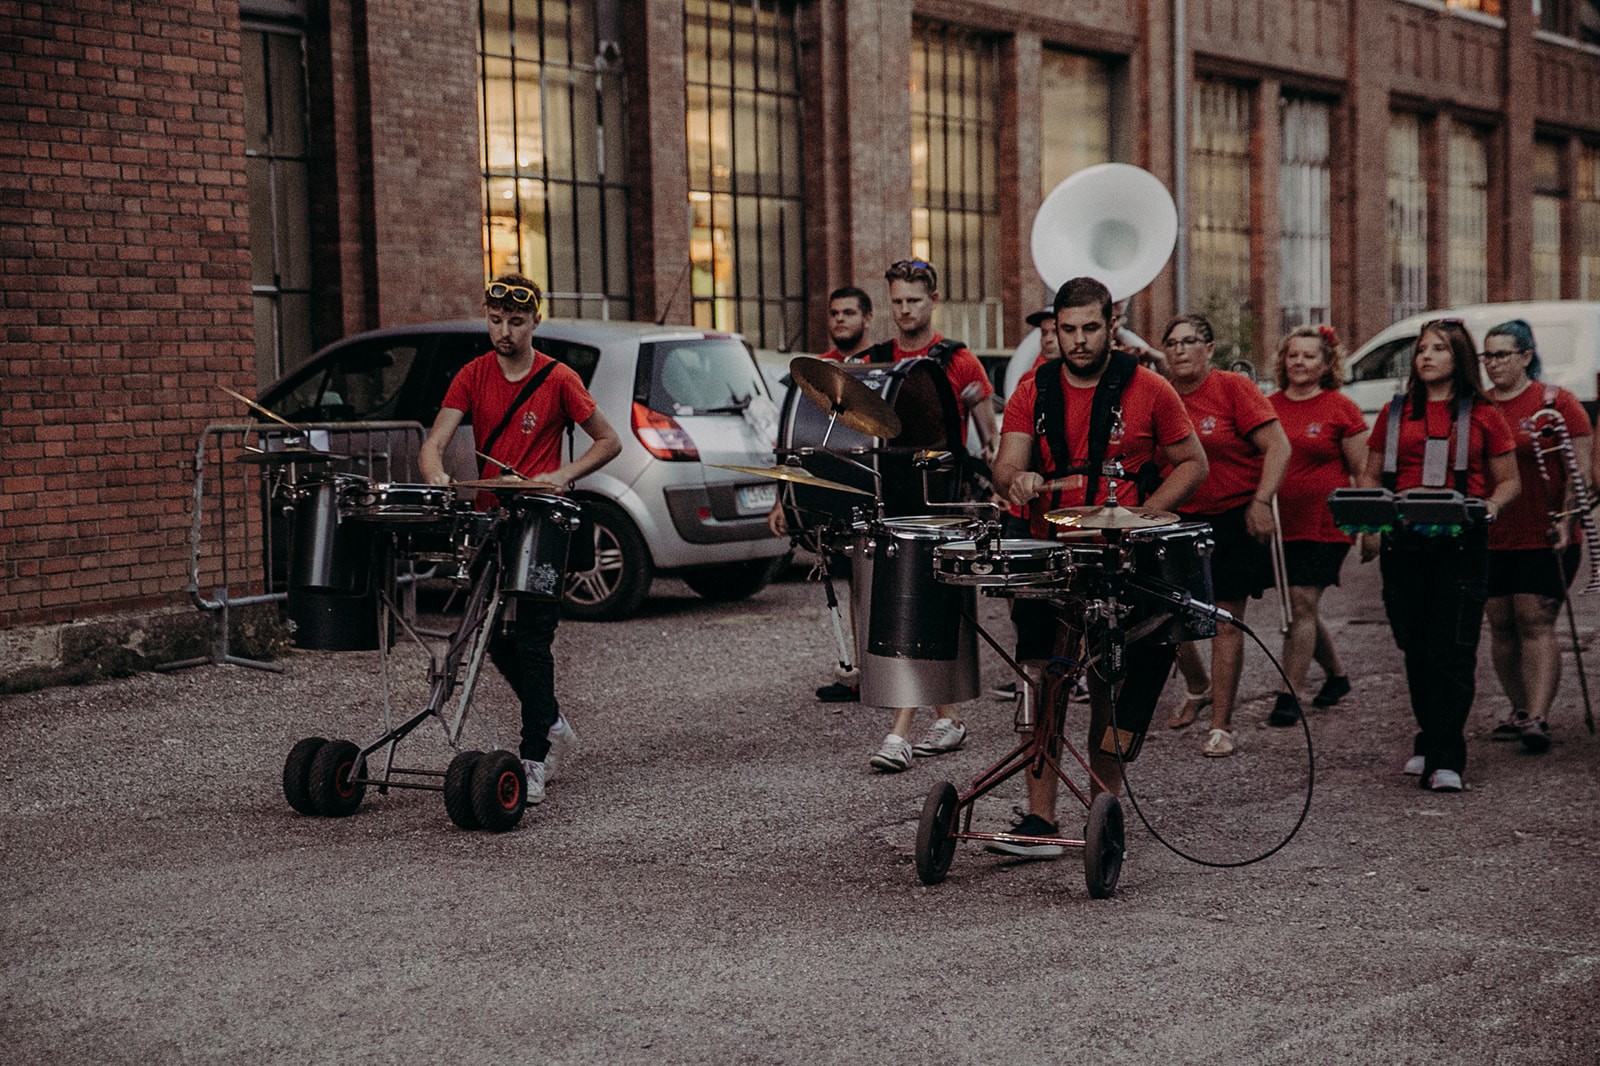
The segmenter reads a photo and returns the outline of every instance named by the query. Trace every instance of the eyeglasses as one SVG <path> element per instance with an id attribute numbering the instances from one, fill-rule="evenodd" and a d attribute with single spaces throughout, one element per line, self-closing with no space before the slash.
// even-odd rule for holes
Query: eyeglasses
<path id="1" fill-rule="evenodd" d="M 925 282 L 930 290 L 937 290 L 937 273 L 932 264 L 920 259 L 908 259 L 892 263 L 886 272 L 886 280 L 921 281 Z"/>
<path id="2" fill-rule="evenodd" d="M 493 283 L 486 288 L 486 298 L 490 300 L 507 301 L 519 305 L 528 305 L 537 306 L 540 296 L 537 290 L 524 286 L 501 283 Z"/>
<path id="3" fill-rule="evenodd" d="M 1200 347 L 1211 342 L 1206 339 L 1198 336 L 1182 338 L 1169 338 L 1163 342 L 1163 346 L 1168 349 L 1175 349 L 1185 347 Z"/>
<path id="4" fill-rule="evenodd" d="M 1480 358 L 1484 363 L 1494 362 L 1509 358 L 1514 355 L 1525 354 L 1525 350 L 1517 349 L 1512 350 L 1487 352 L 1481 353 Z"/>

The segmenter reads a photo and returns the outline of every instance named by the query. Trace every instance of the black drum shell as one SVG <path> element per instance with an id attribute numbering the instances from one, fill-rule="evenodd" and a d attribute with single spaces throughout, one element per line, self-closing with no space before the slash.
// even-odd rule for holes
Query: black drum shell
<path id="1" fill-rule="evenodd" d="M 1210 524 L 1202 522 L 1190 522 L 1167 527 L 1133 531 L 1125 534 L 1125 543 L 1130 553 L 1135 572 L 1184 589 L 1194 599 L 1209 604 L 1213 603 L 1211 564 L 1212 537 Z M 1208 639 L 1217 635 L 1217 620 L 1188 612 L 1177 612 L 1172 620 L 1157 631 L 1153 638 L 1158 644 Z M 1141 620 L 1174 608 L 1147 594 L 1134 593 L 1135 614 L 1126 627 L 1131 628 Z"/>
<path id="2" fill-rule="evenodd" d="M 545 494 L 525 493 L 511 498 L 508 504 L 501 546 L 502 558 L 499 585 L 501 594 L 538 601 L 559 601 L 564 593 L 567 561 L 573 535 L 581 521 L 581 505 L 564 497 Z"/>
<path id="3" fill-rule="evenodd" d="M 363 595 L 368 587 L 372 541 L 370 530 L 351 524 L 344 518 L 340 502 L 345 494 L 361 487 L 366 479 L 353 475 L 336 475 L 327 479 L 298 484 L 292 491 L 291 559 L 289 584 L 291 589 L 346 595 Z"/>

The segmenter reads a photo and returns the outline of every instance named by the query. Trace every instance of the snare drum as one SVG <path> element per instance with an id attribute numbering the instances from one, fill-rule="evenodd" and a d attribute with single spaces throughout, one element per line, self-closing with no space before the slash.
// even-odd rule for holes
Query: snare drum
<path id="1" fill-rule="evenodd" d="M 1210 560 L 1213 548 L 1210 525 L 1203 522 L 1191 522 L 1165 527 L 1127 531 L 1123 541 L 1131 556 L 1134 570 L 1139 574 L 1185 590 L 1192 598 L 1209 604 L 1213 602 Z M 1155 643 L 1167 643 L 1207 639 L 1216 636 L 1217 624 L 1215 619 L 1178 611 L 1172 620 L 1155 631 Z M 1131 629 L 1140 621 L 1157 613 L 1174 611 L 1173 606 L 1135 592 L 1134 598 L 1138 608 L 1126 627 Z"/>
<path id="2" fill-rule="evenodd" d="M 503 541 L 499 588 L 503 594 L 535 600 L 560 601 L 564 591 L 568 553 L 573 533 L 579 528 L 582 515 L 581 505 L 565 497 L 538 493 L 518 493 L 505 505 L 508 513 Z"/>
<path id="3" fill-rule="evenodd" d="M 881 707 L 923 706 L 961 702 L 978 696 L 977 637 L 971 618 L 976 613 L 976 589 L 943 584 L 934 577 L 933 553 L 940 545 L 972 540 L 976 531 L 974 522 L 963 517 L 915 517 L 887 519 L 858 527 L 851 543 L 854 572 L 852 592 L 860 659 L 862 702 Z"/>
<path id="4" fill-rule="evenodd" d="M 990 542 L 987 550 L 980 552 L 976 541 L 959 541 L 938 546 L 934 550 L 935 578 L 948 585 L 1001 589 L 1061 584 L 1075 566 L 1101 562 L 1102 548 L 1083 545 L 1069 545 L 1054 541 L 1023 539 L 997 539 Z"/>
<path id="5" fill-rule="evenodd" d="M 341 504 L 345 517 L 355 521 L 377 522 L 386 524 L 445 523 L 450 521 L 455 497 L 453 488 L 419 484 L 376 484 L 368 483 L 345 494 Z"/>
<path id="6" fill-rule="evenodd" d="M 368 588 L 370 549 L 370 538 L 365 531 L 342 523 L 341 500 L 349 493 L 361 491 L 371 483 L 360 475 L 336 473 L 323 478 L 299 483 L 287 488 L 289 505 L 292 510 L 290 588 L 298 590 L 360 595 Z"/>

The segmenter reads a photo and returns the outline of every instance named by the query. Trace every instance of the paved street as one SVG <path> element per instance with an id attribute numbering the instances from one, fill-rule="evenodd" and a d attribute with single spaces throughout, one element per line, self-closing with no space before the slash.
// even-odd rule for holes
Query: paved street
<path id="1" fill-rule="evenodd" d="M 715 606 L 664 580 L 642 617 L 623 624 L 563 624 L 556 648 L 563 704 L 583 739 L 579 759 L 516 831 L 498 836 L 456 830 L 434 792 L 370 793 L 356 817 L 301 818 L 282 801 L 282 758 L 299 736 L 376 736 L 379 692 L 374 654 L 296 653 L 280 675 L 214 667 L 0 699 L 0 857 L 4 863 L 0 1028 L 10 1063 L 200 1062 L 851 1063 L 1595 1063 L 1600 1045 L 1600 741 L 1585 732 L 1569 659 L 1552 752 L 1538 758 L 1486 739 L 1504 705 L 1482 651 L 1464 795 L 1429 795 L 1398 773 L 1411 743 L 1403 680 L 1378 601 L 1376 569 L 1351 564 L 1327 611 L 1357 686 L 1342 707 L 1312 715 L 1316 798 L 1300 835 L 1268 861 L 1237 869 L 1201 868 L 1160 847 L 1129 809 L 1129 856 L 1114 900 L 1089 900 L 1077 852 L 1047 864 L 1004 861 L 962 844 L 945 884 L 923 888 L 911 865 L 918 813 L 934 781 L 970 779 L 1011 745 L 1010 705 L 986 699 L 970 705 L 968 748 L 891 778 L 870 773 L 865 758 L 888 724 L 883 712 L 815 703 L 831 657 L 820 587 L 790 578 L 743 604 Z M 1201 759 L 1203 732 L 1156 729 L 1129 778 L 1148 818 L 1177 845 L 1207 858 L 1234 860 L 1268 848 L 1295 824 L 1306 782 L 1304 735 L 1263 727 L 1272 688 L 1264 656 L 1248 650 L 1236 757 Z M 478 721 L 509 745 L 515 736 L 508 691 L 492 677 Z M 975 827 L 1003 828 L 1022 792 L 1019 780 L 978 807 Z M 410 764 L 444 767 L 447 752 L 431 726 L 402 751 Z M 401 698 L 422 699 L 423 661 L 412 651 L 396 657 Z M 1269 595 L 1249 616 L 1277 651 L 1276 601 Z M 1594 595 L 1579 614 L 1586 642 L 1600 619 Z M 983 614 L 1007 640 L 1000 603 L 984 600 Z M 986 684 L 1003 680 L 999 659 L 983 651 Z"/>

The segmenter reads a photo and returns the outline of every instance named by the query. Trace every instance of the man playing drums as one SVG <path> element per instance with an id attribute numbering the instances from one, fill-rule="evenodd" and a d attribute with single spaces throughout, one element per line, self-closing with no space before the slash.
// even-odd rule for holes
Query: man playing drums
<path id="1" fill-rule="evenodd" d="M 1208 472 L 1205 456 L 1175 389 L 1155 372 L 1139 366 L 1135 356 L 1112 348 L 1113 309 L 1109 290 L 1094 278 L 1076 278 L 1062 285 L 1054 300 L 1060 359 L 1041 368 L 1031 380 L 1024 380 L 1007 403 L 994 473 L 997 488 L 1011 502 L 1028 508 L 1034 537 L 1053 536 L 1043 514 L 1058 507 L 1104 504 L 1106 497 L 1105 464 L 1120 463 L 1128 478 L 1115 486 L 1119 501 L 1159 510 L 1176 510 L 1198 487 Z M 1111 730 L 1113 693 L 1109 685 L 1090 668 L 1089 761 L 1095 775 L 1111 793 L 1121 792 L 1119 744 L 1125 760 L 1148 724 L 1174 659 L 1173 645 L 1136 642 L 1126 649 L 1127 679 L 1115 695 L 1117 731 Z M 1017 658 L 1037 681 L 1047 660 L 1069 639 L 1066 622 L 1038 600 L 1017 600 L 1012 611 L 1018 631 Z M 1011 831 L 1020 837 L 1059 836 L 1054 811 L 1058 782 L 1047 766 L 1040 775 L 1028 774 L 1029 811 Z M 995 841 L 990 849 L 1026 857 L 1049 858 L 1063 854 L 1062 846 Z M 1151 484 L 1157 458 L 1172 468 L 1163 482 Z M 1051 441 L 1064 442 L 1066 455 L 1052 454 Z"/>
<path id="2" fill-rule="evenodd" d="M 493 350 L 467 364 L 454 378 L 418 458 L 419 471 L 429 484 L 448 485 L 451 480 L 443 465 L 444 450 L 465 417 L 470 417 L 476 450 L 493 458 L 483 469 L 483 478 L 497 477 L 506 470 L 554 487 L 541 491 L 564 492 L 576 481 L 620 454 L 620 440 L 573 369 L 532 348 L 532 334 L 539 321 L 540 288 L 524 276 L 509 274 L 497 277 L 486 289 L 485 309 Z M 527 802 L 534 805 L 544 799 L 547 770 L 553 774 L 557 749 L 569 747 L 576 737 L 559 710 L 554 690 L 554 666 L 551 648 L 559 619 L 560 603 L 519 600 L 508 608 L 505 632 L 494 637 L 489 654 L 521 701 L 522 725 L 520 752 L 527 778 Z M 593 441 L 582 454 L 562 465 L 560 440 L 569 423 L 579 425 Z M 480 492 L 479 509 L 492 505 L 492 497 Z"/>

